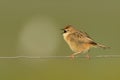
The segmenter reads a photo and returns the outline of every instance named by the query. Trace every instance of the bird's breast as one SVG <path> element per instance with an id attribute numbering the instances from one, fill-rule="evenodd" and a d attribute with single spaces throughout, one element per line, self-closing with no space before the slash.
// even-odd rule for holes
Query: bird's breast
<path id="1" fill-rule="evenodd" d="M 77 52 L 86 51 L 84 50 L 89 50 L 89 49 L 91 45 L 87 43 L 81 43 L 77 41 L 79 40 L 72 39 L 70 35 L 66 33 L 63 34 L 64 39 L 72 50 L 72 51 Z"/>
<path id="2" fill-rule="evenodd" d="M 68 35 L 70 34 L 66 33 L 63 33 L 63 37 L 66 42 L 68 42 Z"/>

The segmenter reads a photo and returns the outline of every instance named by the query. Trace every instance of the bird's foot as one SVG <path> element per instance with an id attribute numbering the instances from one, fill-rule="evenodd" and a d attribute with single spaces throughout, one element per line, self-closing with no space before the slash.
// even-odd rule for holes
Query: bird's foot
<path id="1" fill-rule="evenodd" d="M 90 56 L 90 55 L 86 54 L 88 55 L 85 56 L 89 61 L 91 57 Z"/>
<path id="2" fill-rule="evenodd" d="M 70 55 L 70 57 L 72 60 L 76 57 L 74 55 Z"/>

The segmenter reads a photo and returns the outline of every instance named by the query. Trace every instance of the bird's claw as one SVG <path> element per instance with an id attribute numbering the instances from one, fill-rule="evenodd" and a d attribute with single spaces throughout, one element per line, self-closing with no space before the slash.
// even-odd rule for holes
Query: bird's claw
<path id="1" fill-rule="evenodd" d="M 86 54 L 88 55 L 85 56 L 89 61 L 91 57 L 90 56 L 90 55 Z"/>
<path id="2" fill-rule="evenodd" d="M 70 57 L 72 60 L 76 57 L 74 55 L 70 55 Z"/>

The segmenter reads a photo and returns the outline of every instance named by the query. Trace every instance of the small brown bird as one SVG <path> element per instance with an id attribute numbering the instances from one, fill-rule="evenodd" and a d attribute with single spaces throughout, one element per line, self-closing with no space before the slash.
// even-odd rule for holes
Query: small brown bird
<path id="1" fill-rule="evenodd" d="M 83 52 L 87 52 L 91 47 L 100 47 L 106 49 L 104 48 L 109 48 L 101 44 L 94 42 L 90 36 L 85 32 L 79 31 L 71 25 L 69 25 L 67 26 L 63 29 L 61 30 L 65 30 L 64 31 L 63 35 L 64 39 L 72 50 L 74 52 L 76 53 L 74 53 L 70 56 L 72 59 L 76 56 L 75 55 L 79 54 Z M 90 57 L 87 53 L 86 57 L 89 59 Z"/>

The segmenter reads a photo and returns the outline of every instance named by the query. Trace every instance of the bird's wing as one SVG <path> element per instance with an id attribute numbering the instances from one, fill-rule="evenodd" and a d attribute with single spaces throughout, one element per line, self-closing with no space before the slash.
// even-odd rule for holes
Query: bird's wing
<path id="1" fill-rule="evenodd" d="M 83 32 L 79 31 L 79 32 L 72 33 L 72 37 L 73 39 L 79 41 L 77 42 L 85 43 L 89 43 L 94 42 L 86 32 Z"/>
<path id="2" fill-rule="evenodd" d="M 83 35 L 87 37 L 92 39 L 86 32 L 80 31 L 78 33 Z"/>

